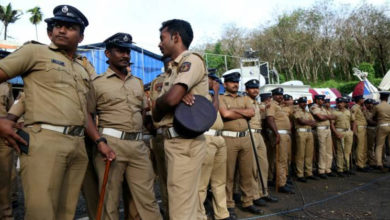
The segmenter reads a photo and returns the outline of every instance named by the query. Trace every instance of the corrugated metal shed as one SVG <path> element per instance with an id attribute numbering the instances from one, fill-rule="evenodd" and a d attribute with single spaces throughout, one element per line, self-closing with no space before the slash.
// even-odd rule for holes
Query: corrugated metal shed
<path id="1" fill-rule="evenodd" d="M 132 73 L 143 80 L 144 84 L 150 82 L 159 74 L 160 74 L 163 67 L 163 63 L 160 56 L 137 46 L 132 45 L 131 55 L 132 69 Z M 88 58 L 95 68 L 96 72 L 100 74 L 104 73 L 108 67 L 108 65 L 106 62 L 107 59 L 104 53 L 105 47 L 101 42 L 96 44 L 85 45 L 79 47 L 78 53 Z M 22 85 L 23 81 L 20 77 L 16 77 L 8 81 L 14 84 L 18 84 Z"/>

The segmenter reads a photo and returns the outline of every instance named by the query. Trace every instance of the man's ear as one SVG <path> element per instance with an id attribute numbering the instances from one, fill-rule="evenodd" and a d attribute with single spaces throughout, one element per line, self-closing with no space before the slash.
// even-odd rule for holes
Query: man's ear
<path id="1" fill-rule="evenodd" d="M 84 38 L 84 34 L 80 34 L 80 38 L 78 43 L 81 43 L 82 42 Z"/>
<path id="2" fill-rule="evenodd" d="M 104 53 L 105 53 L 105 56 L 109 59 L 111 55 L 111 53 L 109 49 L 106 49 Z"/>
<path id="3" fill-rule="evenodd" d="M 53 32 L 51 31 L 47 31 L 47 34 L 50 40 L 52 40 L 52 38 Z"/>
<path id="4" fill-rule="evenodd" d="M 172 35 L 172 36 L 174 43 L 177 43 L 181 41 L 181 37 L 178 32 L 174 32 Z"/>

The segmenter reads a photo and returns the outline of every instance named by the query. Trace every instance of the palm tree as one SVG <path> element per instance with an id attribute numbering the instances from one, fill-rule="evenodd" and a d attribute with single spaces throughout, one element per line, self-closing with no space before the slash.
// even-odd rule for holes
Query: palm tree
<path id="1" fill-rule="evenodd" d="M 35 25 L 36 33 L 36 39 L 38 42 L 38 38 L 37 25 L 38 24 L 42 21 L 42 17 L 43 15 L 41 11 L 40 6 L 39 8 L 38 6 L 28 10 L 27 12 L 31 13 L 32 16 L 29 19 L 31 23 Z"/>
<path id="2" fill-rule="evenodd" d="M 18 20 L 23 13 L 19 10 L 13 10 L 10 2 L 6 7 L 0 5 L 0 20 L 4 25 L 4 40 L 8 39 L 7 38 L 7 28 L 9 24 L 13 23 Z"/>

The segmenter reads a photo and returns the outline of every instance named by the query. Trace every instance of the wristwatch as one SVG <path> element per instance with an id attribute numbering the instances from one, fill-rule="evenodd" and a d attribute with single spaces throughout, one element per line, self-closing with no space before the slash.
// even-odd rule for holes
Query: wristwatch
<path id="1" fill-rule="evenodd" d="M 95 141 L 96 145 L 97 145 L 101 142 L 105 142 L 103 143 L 107 144 L 107 139 L 105 137 L 101 137 L 96 140 Z"/>

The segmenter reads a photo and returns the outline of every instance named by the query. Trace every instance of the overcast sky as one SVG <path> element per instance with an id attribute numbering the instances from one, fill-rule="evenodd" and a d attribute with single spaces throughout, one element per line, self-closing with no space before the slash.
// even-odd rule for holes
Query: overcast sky
<path id="1" fill-rule="evenodd" d="M 35 28 L 29 21 L 30 14 L 25 11 L 36 6 L 41 7 L 44 18 L 53 16 L 52 11 L 55 6 L 62 4 L 69 4 L 76 7 L 85 14 L 91 24 L 86 28 L 84 41 L 80 45 L 100 42 L 117 32 L 126 32 L 131 34 L 137 45 L 153 52 L 160 54 L 158 47 L 159 39 L 159 29 L 162 21 L 174 18 L 185 19 L 191 23 L 194 31 L 194 38 L 193 45 L 199 45 L 208 42 L 213 42 L 219 38 L 225 24 L 234 23 L 242 27 L 250 29 L 266 24 L 275 20 L 278 14 L 298 8 L 308 8 L 316 2 L 312 0 L 233 0 L 189 0 L 183 1 L 173 0 L 71 0 L 0 0 L 0 4 L 4 6 L 11 2 L 13 8 L 22 10 L 24 14 L 16 23 L 8 25 L 8 35 L 11 40 L 20 43 L 30 40 L 35 40 Z M 43 43 L 50 43 L 46 34 L 46 22 L 38 24 L 38 33 L 39 41 Z M 390 8 L 390 0 L 366 0 L 366 2 L 382 7 Z M 352 0 L 334 0 L 338 4 L 350 4 L 355 7 L 362 1 Z M 0 35 L 2 40 L 4 28 L 1 24 Z"/>

